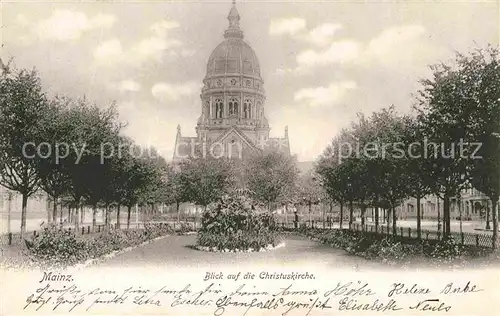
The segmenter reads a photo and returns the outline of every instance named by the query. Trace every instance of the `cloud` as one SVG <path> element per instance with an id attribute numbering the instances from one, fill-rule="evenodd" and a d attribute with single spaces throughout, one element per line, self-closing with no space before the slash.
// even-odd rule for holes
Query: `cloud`
<path id="1" fill-rule="evenodd" d="M 161 82 L 154 85 L 151 90 L 153 96 L 159 100 L 164 101 L 176 101 L 183 97 L 192 95 L 198 92 L 200 88 L 200 84 L 194 82 L 190 82 L 183 84 L 172 84 Z"/>
<path id="2" fill-rule="evenodd" d="M 167 20 L 161 20 L 161 21 L 154 23 L 150 28 L 151 31 L 158 36 L 162 36 L 166 35 L 166 32 L 170 29 L 178 28 L 180 25 L 177 21 Z"/>
<path id="3" fill-rule="evenodd" d="M 123 55 L 123 49 L 120 41 L 116 38 L 103 42 L 95 48 L 94 53 L 94 58 L 98 61 L 104 64 L 109 64 L 118 61 Z"/>
<path id="4" fill-rule="evenodd" d="M 296 58 L 297 63 L 299 67 L 305 67 L 320 66 L 335 63 L 346 63 L 354 61 L 358 58 L 362 50 L 361 44 L 352 40 L 342 40 L 344 41 L 333 42 L 327 49 L 321 50 L 307 50 L 300 53 Z"/>
<path id="5" fill-rule="evenodd" d="M 321 87 L 309 88 L 301 89 L 295 92 L 294 96 L 294 100 L 298 102 L 302 101 L 307 102 L 310 106 L 314 107 L 323 106 L 330 106 L 336 103 L 342 99 L 349 91 L 357 88 L 357 84 L 352 81 L 344 81 L 336 83 L 332 83 L 327 87 Z"/>
<path id="6" fill-rule="evenodd" d="M 113 39 L 102 43 L 94 49 L 94 57 L 99 66 L 108 67 L 118 65 L 116 64 L 139 67 L 149 60 L 161 61 L 166 51 L 183 46 L 182 42 L 173 38 L 169 38 L 167 31 L 180 25 L 175 21 L 162 20 L 151 25 L 150 30 L 151 34 L 147 37 L 140 40 L 134 43 L 127 49 L 123 49 L 118 39 Z"/>
<path id="7" fill-rule="evenodd" d="M 298 40 L 301 40 L 321 46 L 328 45 L 332 40 L 337 31 L 342 28 L 342 25 L 337 23 L 327 23 L 321 24 L 309 31 L 307 29 L 307 23 L 305 19 L 299 18 L 290 18 L 286 19 L 282 19 L 272 20 L 269 27 L 269 34 L 275 36 L 282 36 L 286 35 Z"/>
<path id="8" fill-rule="evenodd" d="M 110 88 L 114 90 L 117 90 L 122 93 L 129 92 L 136 92 L 140 91 L 142 87 L 141 86 L 138 82 L 132 79 L 126 79 L 128 80 L 123 80 L 117 83 L 112 84 L 111 83 Z"/>
<path id="9" fill-rule="evenodd" d="M 366 43 L 364 43 L 351 39 L 332 42 L 328 47 L 323 49 L 315 48 L 305 49 L 296 56 L 297 67 L 292 70 L 286 72 L 296 75 L 309 72 L 313 68 L 334 64 L 355 64 L 365 67 L 382 66 L 388 68 L 410 70 L 416 68 L 423 68 L 427 64 L 436 59 L 440 53 L 430 43 L 423 35 L 425 34 L 425 28 L 420 25 L 404 25 L 387 28 Z M 311 35 L 313 31 L 309 32 L 309 40 L 317 44 L 326 43 L 340 27 L 333 24 L 326 27 L 324 23 L 321 27 L 317 28 L 316 35 Z"/>
<path id="10" fill-rule="evenodd" d="M 285 18 L 281 19 L 271 20 L 269 28 L 269 34 L 274 36 L 279 35 L 283 35 L 285 34 L 292 35 L 296 34 L 306 28 L 306 21 L 301 18 Z"/>
<path id="11" fill-rule="evenodd" d="M 326 23 L 318 26 L 313 29 L 309 33 L 306 37 L 306 39 L 315 44 L 320 45 L 325 45 L 330 44 L 332 40 L 334 35 L 342 28 L 341 24 Z"/>
<path id="12" fill-rule="evenodd" d="M 383 31 L 369 42 L 364 53 L 364 63 L 376 63 L 388 66 L 394 66 L 399 68 L 404 67 L 411 67 L 417 65 L 419 67 L 423 66 L 429 61 L 431 56 L 434 57 L 436 52 L 424 38 L 425 28 L 420 25 L 404 25 L 389 28 Z"/>
<path id="13" fill-rule="evenodd" d="M 40 21 L 33 26 L 33 30 L 37 37 L 43 40 L 48 40 L 67 41 L 79 39 L 83 33 L 94 29 L 111 28 L 116 21 L 116 16 L 100 13 L 92 17 L 89 17 L 84 13 L 76 11 L 66 10 L 55 10 L 49 18 Z M 21 16 L 19 22 L 26 24 Z"/>

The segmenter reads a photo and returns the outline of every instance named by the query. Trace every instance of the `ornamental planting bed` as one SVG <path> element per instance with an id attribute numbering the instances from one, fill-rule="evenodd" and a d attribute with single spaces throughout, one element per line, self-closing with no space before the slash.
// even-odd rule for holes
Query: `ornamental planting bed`
<path id="1" fill-rule="evenodd" d="M 202 220 L 202 227 L 198 233 L 197 242 L 194 248 L 199 250 L 215 252 L 246 252 L 271 250 L 283 246 L 282 238 L 271 214 L 265 210 L 261 209 L 251 198 L 237 193 L 233 193 L 223 197 L 219 202 L 204 213 Z"/>
<path id="2" fill-rule="evenodd" d="M 267 245 L 267 246 L 256 249 L 252 248 L 242 249 L 234 248 L 236 249 L 229 249 L 227 248 L 223 249 L 219 249 L 216 247 L 203 246 L 197 245 L 193 246 L 193 248 L 201 251 L 214 252 L 240 252 L 244 253 L 269 251 L 280 248 L 285 247 L 285 243 L 281 241 L 281 243 L 275 245 L 271 244 Z"/>

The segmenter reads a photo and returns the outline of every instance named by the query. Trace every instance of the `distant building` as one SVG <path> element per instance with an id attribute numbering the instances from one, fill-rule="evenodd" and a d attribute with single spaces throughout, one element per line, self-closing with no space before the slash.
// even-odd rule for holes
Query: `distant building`
<path id="1" fill-rule="evenodd" d="M 470 187 L 462 192 L 460 201 L 462 205 L 458 205 L 458 201 L 455 197 L 450 199 L 450 214 L 452 219 L 458 219 L 461 212 L 463 220 L 486 220 L 486 216 L 487 210 L 489 210 L 491 219 L 492 202 L 486 195 L 471 187 Z M 438 216 L 438 207 L 439 205 L 440 212 L 439 216 L 442 218 L 443 201 L 432 195 L 428 195 L 420 201 L 421 207 L 421 215 L 423 219 L 428 219 L 437 220 Z M 417 217 L 417 208 L 416 199 L 412 198 L 403 202 L 403 204 L 397 208 L 398 217 L 405 219 L 413 219 Z"/>
<path id="2" fill-rule="evenodd" d="M 11 224 L 11 231 L 19 231 L 20 227 L 22 204 L 22 197 L 19 193 L 11 191 L 0 185 L 0 234 L 8 232 L 8 222 L 9 204 L 10 202 Z M 31 219 L 47 219 L 47 212 L 49 208 L 47 196 L 41 192 L 32 196 L 28 199 L 27 210 L 27 217 L 28 221 Z"/>

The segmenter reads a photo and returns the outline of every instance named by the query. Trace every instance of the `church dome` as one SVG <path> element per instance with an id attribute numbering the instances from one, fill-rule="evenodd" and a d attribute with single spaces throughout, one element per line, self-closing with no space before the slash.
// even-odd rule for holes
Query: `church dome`
<path id="1" fill-rule="evenodd" d="M 225 40 L 215 48 L 209 58 L 207 65 L 207 77 L 218 76 L 227 74 L 236 75 L 245 75 L 260 79 L 260 64 L 254 51 L 243 39 L 243 32 L 240 28 L 239 24 L 240 18 L 239 14 L 233 1 L 233 5 L 228 16 L 229 25 L 224 34 Z"/>
<path id="2" fill-rule="evenodd" d="M 241 74 L 248 75 L 260 78 L 260 65 L 254 50 L 245 42 L 239 38 L 227 38 L 215 48 L 209 58 L 207 66 L 207 77 L 214 75 L 233 74 Z"/>

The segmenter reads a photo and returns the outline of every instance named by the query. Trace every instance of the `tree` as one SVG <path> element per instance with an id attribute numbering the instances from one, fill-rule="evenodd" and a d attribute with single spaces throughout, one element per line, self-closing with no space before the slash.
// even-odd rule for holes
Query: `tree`
<path id="1" fill-rule="evenodd" d="M 148 180 L 147 185 L 142 195 L 141 202 L 150 206 L 151 211 L 151 216 L 153 216 L 155 204 L 160 203 L 169 202 L 166 198 L 167 174 L 168 166 L 165 160 L 154 147 L 152 147 L 143 149 L 140 158 L 146 165 L 148 172 Z"/>
<path id="2" fill-rule="evenodd" d="M 23 238 L 26 230 L 27 199 L 37 191 L 39 183 L 39 176 L 37 166 L 37 154 L 35 146 L 39 143 L 40 132 L 43 128 L 42 124 L 49 108 L 46 96 L 42 90 L 40 79 L 36 71 L 18 70 L 9 69 L 9 71 L 4 71 L 0 77 L 0 184 L 11 190 L 19 192 L 22 196 L 21 231 L 21 238 Z"/>
<path id="3" fill-rule="evenodd" d="M 421 199 L 431 193 L 432 181 L 429 170 L 433 167 L 429 164 L 429 160 L 425 158 L 425 149 L 421 146 L 416 147 L 411 144 L 421 144 L 423 138 L 422 127 L 420 122 L 414 118 L 407 121 L 407 125 L 405 139 L 405 146 L 408 150 L 408 158 L 406 161 L 406 185 L 408 189 L 408 195 L 416 199 L 417 217 L 417 236 L 419 240 L 421 237 Z"/>
<path id="4" fill-rule="evenodd" d="M 471 180 L 471 172 L 474 168 L 474 156 L 475 147 L 470 145 L 480 141 L 489 142 L 491 148 L 496 148 L 492 145 L 491 126 L 497 125 L 498 119 L 498 54 L 496 49 L 489 48 L 485 51 L 480 49 L 467 56 L 458 53 L 454 65 L 439 64 L 432 67 L 434 72 L 432 79 L 422 80 L 423 88 L 419 91 L 420 111 L 420 118 L 424 125 L 424 134 L 434 147 L 437 143 L 438 148 L 427 148 L 433 154 L 429 159 L 432 166 L 431 173 L 435 181 L 434 192 L 443 199 L 444 236 L 448 236 L 450 232 L 450 197 L 458 196 L 462 190 L 468 186 Z M 490 165 L 487 158 L 482 165 Z"/>
<path id="5" fill-rule="evenodd" d="M 245 169 L 245 187 L 252 192 L 256 200 L 266 205 L 269 212 L 271 209 L 271 204 L 288 200 L 289 196 L 293 194 L 296 181 L 298 177 L 298 169 L 296 165 L 296 158 L 277 152 L 271 152 L 264 154 L 258 154 L 252 157 L 246 162 Z"/>
<path id="6" fill-rule="evenodd" d="M 321 184 L 320 180 L 319 175 L 315 174 L 314 169 L 308 172 L 303 174 L 298 177 L 297 186 L 297 201 L 303 205 L 308 206 L 309 218 L 310 225 L 312 228 L 312 206 L 317 205 L 323 200 L 325 200 L 325 193 Z M 324 217 L 323 220 L 324 223 Z"/>
<path id="7" fill-rule="evenodd" d="M 152 182 L 154 182 L 157 177 L 153 168 L 144 160 L 128 155 L 122 166 L 120 181 L 119 194 L 119 199 L 118 204 L 121 204 L 127 207 L 127 229 L 130 228 L 131 210 L 133 206 L 138 204 L 145 200 Z M 119 223 L 119 215 L 117 211 L 117 223 Z"/>
<path id="8" fill-rule="evenodd" d="M 352 145 L 355 140 L 352 137 L 351 130 L 343 129 L 332 141 L 330 145 L 323 151 L 316 164 L 315 169 L 321 180 L 321 183 L 326 193 L 331 199 L 340 205 L 339 224 L 341 229 L 343 228 L 344 206 L 347 202 L 350 207 L 350 226 L 352 222 L 353 211 L 352 206 L 354 198 L 354 192 L 348 170 L 345 165 L 341 167 L 342 163 L 351 154 L 349 145 Z"/>
<path id="9" fill-rule="evenodd" d="M 180 166 L 181 168 L 181 186 L 185 188 L 185 200 L 192 203 L 202 206 L 206 209 L 209 204 L 215 202 L 231 189 L 233 181 L 232 166 L 231 161 L 224 158 L 214 159 L 216 158 L 192 158 L 183 162 Z"/>
<path id="10" fill-rule="evenodd" d="M 112 179 L 115 175 L 110 161 L 118 155 L 119 137 L 118 137 L 121 126 L 117 121 L 117 112 L 113 106 L 102 109 L 94 104 L 90 104 L 85 98 L 72 102 L 67 113 L 73 132 L 71 137 L 73 141 L 73 147 L 68 158 L 69 162 L 64 169 L 71 181 L 67 191 L 75 205 L 81 205 L 83 200 L 92 207 L 93 218 L 92 225 L 95 230 L 97 205 L 105 200 L 110 204 L 112 199 L 110 188 Z"/>
<path id="11" fill-rule="evenodd" d="M 500 194 L 500 101 L 499 97 L 500 93 L 500 55 L 498 49 L 490 48 L 484 51 L 478 51 L 473 53 L 468 56 L 461 56 L 460 63 L 465 71 L 473 78 L 479 82 L 475 93 L 476 101 L 477 111 L 472 118 L 471 138 L 481 145 L 475 159 L 473 159 L 473 163 L 470 175 L 470 181 L 473 187 L 488 196 L 492 204 L 492 212 L 493 232 L 492 243 L 495 250 L 498 246 L 498 212 L 497 208 Z"/>
<path id="12" fill-rule="evenodd" d="M 176 206 L 177 221 L 180 222 L 180 204 L 187 201 L 186 192 L 186 184 L 182 180 L 182 174 L 180 168 L 176 168 L 175 166 L 170 166 L 167 170 L 167 177 L 165 193 L 165 199 L 171 204 L 175 204 Z"/>
<path id="13" fill-rule="evenodd" d="M 77 127 L 73 123 L 73 118 L 68 108 L 70 100 L 63 98 L 57 97 L 51 101 L 50 107 L 43 123 L 44 127 L 40 134 L 40 138 L 43 142 L 44 146 L 40 146 L 41 151 L 37 159 L 37 167 L 40 180 L 40 187 L 48 196 L 52 198 L 53 204 L 52 216 L 49 216 L 48 221 L 56 223 L 58 201 L 63 196 L 67 194 L 71 183 L 69 175 L 65 169 L 71 168 L 71 164 L 75 163 L 76 156 L 70 154 L 70 144 L 74 144 L 74 138 L 72 135 Z"/>
<path id="14" fill-rule="evenodd" d="M 376 158 L 366 157 L 369 161 L 366 174 L 373 173 L 372 181 L 377 184 L 376 197 L 386 203 L 392 214 L 392 226 L 393 234 L 396 235 L 397 225 L 396 207 L 401 204 L 402 200 L 408 197 L 408 192 L 406 171 L 407 163 L 406 164 L 407 156 L 404 151 L 406 130 L 407 132 L 409 118 L 398 115 L 393 106 L 372 114 L 369 124 L 369 128 L 372 132 L 368 134 L 367 141 L 364 146 L 369 143 L 375 144 L 378 152 Z M 373 184 L 367 187 L 372 196 L 374 195 Z"/>

